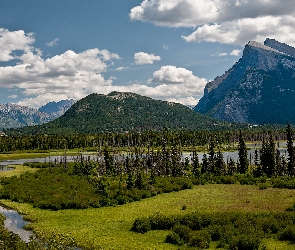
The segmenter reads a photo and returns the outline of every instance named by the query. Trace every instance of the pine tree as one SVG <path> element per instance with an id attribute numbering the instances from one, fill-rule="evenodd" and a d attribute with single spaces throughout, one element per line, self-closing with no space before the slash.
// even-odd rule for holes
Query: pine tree
<path id="1" fill-rule="evenodd" d="M 213 138 L 211 136 L 210 140 L 208 152 L 209 158 L 208 156 L 208 161 L 207 172 L 212 173 L 216 172 L 215 171 L 215 143 Z"/>
<path id="2" fill-rule="evenodd" d="M 137 174 L 135 182 L 135 187 L 141 190 L 141 188 L 142 190 L 144 185 L 143 184 L 143 180 L 141 172 L 139 171 Z"/>
<path id="3" fill-rule="evenodd" d="M 203 155 L 201 170 L 201 174 L 205 174 L 208 173 L 209 163 L 208 159 L 206 154 Z"/>
<path id="4" fill-rule="evenodd" d="M 268 171 L 267 175 L 270 176 L 274 175 L 276 171 L 276 154 L 275 143 L 271 134 L 269 138 L 268 155 L 269 162 L 268 167 Z"/>
<path id="5" fill-rule="evenodd" d="M 200 175 L 199 166 L 199 162 L 198 155 L 195 149 L 194 149 L 192 153 L 192 160 L 191 158 L 192 164 L 192 172 L 195 177 L 199 177 Z"/>
<path id="6" fill-rule="evenodd" d="M 215 170 L 214 174 L 218 176 L 226 174 L 225 173 L 225 163 L 223 157 L 223 155 L 220 150 L 218 150 L 216 158 L 215 169 Z"/>
<path id="7" fill-rule="evenodd" d="M 260 149 L 260 160 L 261 168 L 264 174 L 268 175 L 266 176 L 271 176 L 275 173 L 276 169 L 275 152 L 275 144 L 272 136 L 270 133 L 268 140 L 263 139 L 261 151 Z"/>
<path id="8" fill-rule="evenodd" d="M 289 175 L 294 175 L 294 154 L 293 137 L 293 129 L 292 131 L 291 126 L 288 122 L 286 129 L 287 143 L 288 161 L 288 171 Z"/>
<path id="9" fill-rule="evenodd" d="M 230 157 L 229 162 L 227 167 L 227 171 L 228 175 L 232 175 L 236 174 L 237 170 L 236 164 L 234 160 Z"/>
<path id="10" fill-rule="evenodd" d="M 128 190 L 132 189 L 134 187 L 134 183 L 133 176 L 131 172 L 129 172 L 128 175 L 126 183 L 127 187 Z"/>
<path id="11" fill-rule="evenodd" d="M 248 154 L 247 150 L 242 133 L 240 130 L 239 134 L 239 138 L 238 153 L 239 157 L 238 162 L 239 160 L 238 167 L 238 172 L 242 174 L 246 173 L 248 169 L 249 163 L 248 158 Z"/>
<path id="12" fill-rule="evenodd" d="M 108 175 L 112 175 L 114 171 L 114 165 L 113 158 L 110 154 L 108 147 L 105 147 L 103 151 L 104 155 L 105 166 L 106 168 L 106 172 Z"/>

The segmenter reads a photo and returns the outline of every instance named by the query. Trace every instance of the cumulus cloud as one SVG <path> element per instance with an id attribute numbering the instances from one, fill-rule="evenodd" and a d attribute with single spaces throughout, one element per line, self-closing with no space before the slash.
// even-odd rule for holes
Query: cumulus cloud
<path id="1" fill-rule="evenodd" d="M 59 38 L 55 38 L 54 40 L 47 43 L 46 44 L 47 48 L 48 47 L 56 46 L 58 44 Z"/>
<path id="2" fill-rule="evenodd" d="M 170 85 L 166 84 L 161 84 L 157 86 L 148 86 L 144 84 L 131 84 L 127 86 L 108 86 L 101 91 L 102 94 L 107 94 L 111 92 L 111 91 L 130 92 L 136 93 L 144 96 L 148 96 L 152 98 L 159 99 L 166 101 L 177 102 L 186 105 L 196 105 L 203 94 L 198 94 L 203 91 L 196 91 L 192 88 L 190 88 L 181 84 Z"/>
<path id="3" fill-rule="evenodd" d="M 223 52 L 218 54 L 219 57 L 223 57 L 228 55 L 228 53 Z"/>
<path id="4" fill-rule="evenodd" d="M 153 77 L 148 82 L 158 85 L 154 87 L 150 86 L 142 86 L 140 89 L 150 96 L 157 98 L 165 98 L 165 100 L 172 100 L 186 104 L 191 104 L 192 98 L 194 99 L 193 104 L 196 104 L 203 94 L 203 91 L 207 81 L 206 79 L 197 77 L 198 76 L 193 75 L 193 72 L 184 68 L 178 68 L 175 66 L 162 66 L 161 68 L 153 73 Z"/>
<path id="5" fill-rule="evenodd" d="M 227 44 L 246 44 L 250 40 L 254 40 L 259 42 L 263 42 L 267 37 L 275 38 L 282 42 L 285 42 L 291 45 L 295 45 L 295 17 L 287 16 L 282 17 L 278 17 L 266 16 L 268 17 L 250 18 L 240 19 L 235 21 L 227 22 L 219 24 L 206 24 L 198 28 L 192 34 L 182 37 L 188 42 L 199 42 L 203 41 L 212 42 L 219 42 Z"/>
<path id="6" fill-rule="evenodd" d="M 8 98 L 14 99 L 18 97 L 18 95 L 12 95 L 8 96 Z"/>
<path id="7" fill-rule="evenodd" d="M 153 84 L 130 83 L 130 84 L 126 86 L 115 86 L 111 84 L 107 86 L 101 87 L 98 93 L 107 94 L 113 91 L 127 92 L 131 92 L 139 94 L 144 96 L 148 96 L 153 98 L 168 101 L 180 103 L 186 105 L 196 105 L 201 97 L 202 97 L 204 88 L 207 82 L 206 79 L 194 76 L 192 72 L 184 68 L 178 68 L 174 66 L 163 66 L 158 70 L 154 72 L 152 77 L 148 82 Z"/>
<path id="8" fill-rule="evenodd" d="M 157 61 L 161 60 L 161 57 L 159 56 L 155 56 L 154 54 L 150 54 L 143 52 L 139 52 L 134 54 L 134 64 L 139 65 L 149 64 L 153 64 L 155 62 L 153 61 Z"/>
<path id="9" fill-rule="evenodd" d="M 240 56 L 240 55 L 242 52 L 242 50 L 237 49 L 233 49 L 230 53 L 231 56 Z"/>
<path id="10" fill-rule="evenodd" d="M 115 69 L 118 71 L 122 71 L 130 68 L 128 67 L 119 67 Z"/>
<path id="11" fill-rule="evenodd" d="M 18 50 L 20 55 L 17 58 L 20 61 L 13 66 L 0 67 L 0 87 L 7 88 L 14 88 L 23 89 L 22 93 L 29 97 L 23 100 L 18 104 L 38 107 L 49 101 L 72 98 L 79 99 L 89 94 L 96 92 L 100 92 L 101 88 L 111 85 L 113 78 L 105 79 L 103 74 L 108 68 L 108 61 L 121 58 L 117 54 L 104 50 L 100 50 L 96 48 L 87 50 L 79 53 L 69 50 L 62 54 L 45 59 L 42 58 L 42 52 L 32 46 L 34 39 L 32 34 L 27 34 L 23 31 L 19 31 L 11 32 L 1 28 L 2 36 L 0 42 L 0 53 L 2 60 L 10 60 L 16 58 L 13 54 L 14 50 Z"/>
<path id="12" fill-rule="evenodd" d="M 263 40 L 267 37 L 271 37 L 290 44 L 295 44 L 295 29 L 294 25 L 295 19 L 295 15 L 294 0 L 284 0 L 284 2 L 277 0 L 144 0 L 140 5 L 132 8 L 129 15 L 131 20 L 136 21 L 152 22 L 156 25 L 172 27 L 193 27 L 197 29 L 191 34 L 183 37 L 187 42 L 198 42 L 202 41 L 227 43 L 234 44 L 244 44 L 251 40 Z"/>
<path id="13" fill-rule="evenodd" d="M 196 76 L 190 71 L 184 68 L 178 68 L 174 66 L 164 66 L 153 73 L 152 78 L 148 81 L 153 84 L 130 83 L 125 86 L 114 86 L 112 83 L 115 78 L 112 76 L 105 80 L 104 74 L 113 63 L 113 60 L 120 59 L 119 55 L 112 53 L 107 50 L 100 50 L 97 48 L 86 50 L 79 53 L 69 50 L 61 54 L 48 58 L 42 58 L 42 50 L 32 47 L 35 39 L 32 33 L 26 33 L 23 31 L 17 31 L 11 32 L 7 30 L 1 29 L 0 52 L 2 61 L 8 61 L 16 58 L 18 62 L 12 62 L 10 66 L 6 66 L 0 67 L 0 87 L 20 90 L 27 97 L 18 102 L 18 104 L 37 108 L 51 101 L 56 101 L 72 98 L 78 100 L 89 94 L 94 93 L 108 94 L 112 91 L 132 92 L 159 99 L 178 102 L 190 105 L 195 105 L 202 96 L 204 87 L 207 83 L 206 79 L 200 78 Z M 142 52 L 138 52 L 134 59 L 137 64 L 152 64 L 154 61 L 162 59 L 158 56 Z M 18 98 L 18 95 L 12 95 L 8 98 Z M 124 67 L 120 67 L 115 70 L 124 70 Z M 16 50 L 18 51 L 18 56 L 13 55 Z"/>
<path id="14" fill-rule="evenodd" d="M 32 33 L 27 33 L 27 34 L 22 30 L 16 31 L 12 31 L 12 32 L 6 29 L 2 28 L 0 28 L 0 61 L 4 62 L 19 58 L 12 52 L 17 51 L 19 51 L 18 50 L 27 52 L 31 51 L 32 47 L 32 45 L 35 41 L 34 34 Z"/>

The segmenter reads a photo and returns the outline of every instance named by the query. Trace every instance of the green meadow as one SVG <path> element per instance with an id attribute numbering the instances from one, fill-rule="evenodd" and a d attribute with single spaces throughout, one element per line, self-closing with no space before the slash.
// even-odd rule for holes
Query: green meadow
<path id="1" fill-rule="evenodd" d="M 73 238 L 78 245 L 84 249 L 185 249 L 185 246 L 180 247 L 172 244 L 165 243 L 167 231 L 151 231 L 145 234 L 141 234 L 130 231 L 133 223 L 136 218 L 152 215 L 156 213 L 161 213 L 166 215 L 181 214 L 188 214 L 194 211 L 205 212 L 226 212 L 230 211 L 249 212 L 282 212 L 293 204 L 295 199 L 295 190 L 269 188 L 261 190 L 256 186 L 240 185 L 209 184 L 196 186 L 192 189 L 166 194 L 161 194 L 157 196 L 139 201 L 113 207 L 106 207 L 77 210 L 65 210 L 53 211 L 34 208 L 30 205 L 13 202 L 6 200 L 1 200 L 1 204 L 15 209 L 24 214 L 26 219 L 32 221 L 27 228 L 31 229 L 40 236 L 55 234 L 62 235 Z M 269 249 L 295 249 L 293 245 L 270 238 L 263 241 L 263 244 Z M 210 249 L 215 249 L 216 245 L 214 243 L 210 245 Z M 183 206 L 187 207 L 183 211 Z"/>

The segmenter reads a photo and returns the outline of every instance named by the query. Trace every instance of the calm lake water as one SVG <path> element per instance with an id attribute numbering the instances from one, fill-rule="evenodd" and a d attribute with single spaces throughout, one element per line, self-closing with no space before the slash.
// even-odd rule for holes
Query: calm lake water
<path id="1" fill-rule="evenodd" d="M 1 206 L 0 207 L 0 213 L 4 215 L 6 218 L 4 222 L 4 225 L 6 229 L 14 233 L 19 235 L 22 240 L 26 242 L 29 242 L 30 236 L 32 236 L 34 234 L 30 231 L 24 230 L 23 227 L 29 223 L 23 220 L 23 216 L 21 215 L 17 212 L 13 210 L 9 210 Z"/>

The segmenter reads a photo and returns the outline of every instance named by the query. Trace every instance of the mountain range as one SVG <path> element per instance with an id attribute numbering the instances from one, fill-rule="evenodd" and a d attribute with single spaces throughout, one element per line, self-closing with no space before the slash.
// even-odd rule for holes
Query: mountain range
<path id="1" fill-rule="evenodd" d="M 281 43 L 273 39 L 266 39 L 263 44 L 253 41 L 249 42 L 245 47 L 242 58 L 230 69 L 223 74 L 207 84 L 204 91 L 204 95 L 194 109 L 197 112 L 208 115 L 214 118 L 230 122 L 248 123 L 255 124 L 285 124 L 288 122 L 295 124 L 295 48 L 283 43 Z"/>
<path id="2" fill-rule="evenodd" d="M 229 124 L 220 122 L 260 124 L 285 124 L 289 122 L 295 125 L 295 48 L 272 39 L 266 39 L 263 44 L 251 40 L 245 47 L 242 57 L 230 69 L 207 84 L 204 91 L 204 95 L 196 106 L 192 109 L 180 104 L 161 101 L 131 93 L 113 92 L 107 95 L 92 94 L 78 101 L 72 100 L 65 100 L 58 102 L 51 102 L 45 105 L 38 110 L 13 104 L 0 104 L 0 129 L 25 127 L 22 133 L 43 133 L 47 134 L 62 133 L 89 133 L 156 130 L 166 127 L 172 129 L 206 129 L 221 128 Z"/>
<path id="3" fill-rule="evenodd" d="M 26 126 L 30 126 L 42 124 L 51 121 L 64 114 L 70 107 L 75 101 L 73 100 L 65 100 L 57 102 L 50 102 L 38 109 L 34 109 L 29 107 L 9 103 L 5 104 L 0 104 L 0 129 L 17 128 Z"/>

